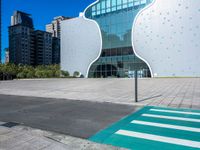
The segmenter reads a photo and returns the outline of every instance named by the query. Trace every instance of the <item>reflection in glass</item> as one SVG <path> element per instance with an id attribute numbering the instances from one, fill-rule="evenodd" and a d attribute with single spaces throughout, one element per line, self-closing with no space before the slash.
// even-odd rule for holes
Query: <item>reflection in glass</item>
<path id="1" fill-rule="evenodd" d="M 120 77 L 127 77 L 131 75 L 137 68 L 140 77 L 150 77 L 150 72 L 147 64 L 137 57 L 134 53 L 132 47 L 132 40 L 131 38 L 133 22 L 135 18 L 139 11 L 154 1 L 152 0 L 101 0 L 93 5 L 95 6 L 89 7 L 86 11 L 85 16 L 90 19 L 95 20 L 98 24 L 101 30 L 102 40 L 102 52 L 100 57 L 97 61 L 93 63 L 89 71 L 89 77 L 107 77 L 111 76 Z"/>

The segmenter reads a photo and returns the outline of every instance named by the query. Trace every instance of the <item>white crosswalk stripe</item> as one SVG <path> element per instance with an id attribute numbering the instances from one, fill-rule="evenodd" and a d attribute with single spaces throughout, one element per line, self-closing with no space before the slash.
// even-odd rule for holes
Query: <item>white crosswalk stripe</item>
<path id="1" fill-rule="evenodd" d="M 114 133 L 116 134 L 132 137 L 145 139 L 149 140 L 153 140 L 154 141 L 167 143 L 179 145 L 186 146 L 194 148 L 200 148 L 200 142 L 188 140 L 175 138 L 168 137 L 155 135 L 151 134 L 149 134 L 137 132 L 125 130 L 120 130 Z"/>
<path id="2" fill-rule="evenodd" d="M 151 122 L 143 121 L 135 120 L 130 123 L 134 124 L 145 125 L 157 127 L 167 128 L 172 129 L 181 130 L 195 132 L 200 132 L 200 128 L 196 128 L 183 126 L 174 125 L 166 124 Z"/>
<path id="3" fill-rule="evenodd" d="M 175 110 L 171 110 L 157 109 L 150 109 L 150 111 L 161 112 L 173 113 L 178 114 L 183 114 L 192 115 L 196 115 L 200 116 L 200 113 L 193 112 L 179 111 Z"/>
<path id="4" fill-rule="evenodd" d="M 141 115 L 145 117 L 160 118 L 165 119 L 178 120 L 183 121 L 196 122 L 200 123 L 200 119 L 187 118 L 181 117 L 167 116 L 162 115 L 148 114 L 143 114 Z"/>

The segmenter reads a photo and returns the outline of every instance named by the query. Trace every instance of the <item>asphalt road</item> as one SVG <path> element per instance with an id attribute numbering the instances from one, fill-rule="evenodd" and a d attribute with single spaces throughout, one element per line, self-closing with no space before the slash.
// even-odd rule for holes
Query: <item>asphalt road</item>
<path id="1" fill-rule="evenodd" d="M 15 122 L 20 123 L 27 126 L 44 130 L 53 131 L 73 136 L 83 138 L 87 138 L 93 135 L 102 129 L 115 122 L 138 109 L 138 107 L 133 107 L 135 106 L 107 103 L 102 103 L 85 101 L 60 99 L 28 97 L 16 96 L 0 95 L 0 121 L 9 122 Z"/>

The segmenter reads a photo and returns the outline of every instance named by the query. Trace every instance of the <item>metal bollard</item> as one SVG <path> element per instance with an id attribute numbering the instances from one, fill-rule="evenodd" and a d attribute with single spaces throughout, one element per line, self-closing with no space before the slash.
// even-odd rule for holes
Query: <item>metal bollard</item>
<path id="1" fill-rule="evenodd" d="M 138 100 L 138 72 L 139 71 L 135 70 L 135 101 L 137 104 Z"/>

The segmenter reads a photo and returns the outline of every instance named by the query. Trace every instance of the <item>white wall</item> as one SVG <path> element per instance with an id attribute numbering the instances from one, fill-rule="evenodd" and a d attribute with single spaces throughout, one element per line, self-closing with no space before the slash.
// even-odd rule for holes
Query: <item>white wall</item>
<path id="1" fill-rule="evenodd" d="M 150 65 L 152 69 L 153 74 L 160 77 L 167 76 L 189 76 L 191 77 L 200 76 L 200 17 L 200 0 L 156 0 L 154 4 L 140 13 L 136 21 L 133 30 L 133 44 L 138 55 L 145 59 Z"/>
<path id="2" fill-rule="evenodd" d="M 200 77 L 200 22 L 200 0 L 156 0 L 153 4 L 147 8 L 141 11 L 135 21 L 132 34 L 134 48 L 137 54 L 147 62 L 150 66 L 154 76 L 163 77 L 179 76 Z M 72 75 L 74 71 L 80 71 L 85 77 L 89 67 L 94 60 L 98 57 L 101 50 L 101 36 L 98 26 L 95 22 L 81 18 L 75 18 L 75 19 L 63 21 L 61 24 L 61 66 L 63 70 L 68 70 Z"/>
<path id="3" fill-rule="evenodd" d="M 100 52 L 101 48 L 101 39 L 100 34 L 101 34 L 98 27 L 96 23 L 92 21 L 86 20 L 84 18 L 80 17 L 81 18 L 76 18 L 68 20 L 61 22 L 61 66 L 62 70 L 67 70 L 72 76 L 75 70 L 81 72 L 86 78 L 87 72 L 87 71 L 90 65 L 98 56 Z"/>

